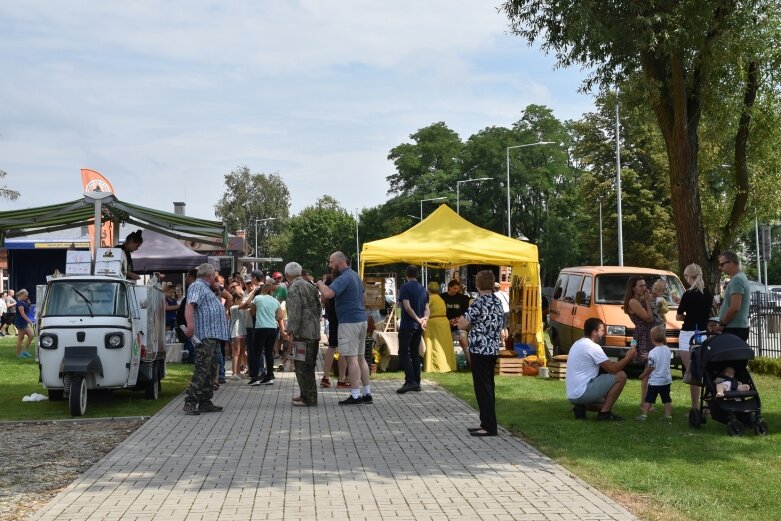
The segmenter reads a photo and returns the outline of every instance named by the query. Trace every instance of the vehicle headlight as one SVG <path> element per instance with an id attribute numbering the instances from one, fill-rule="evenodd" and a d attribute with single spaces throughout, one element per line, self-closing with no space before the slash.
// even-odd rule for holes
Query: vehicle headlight
<path id="1" fill-rule="evenodd" d="M 105 338 L 105 347 L 108 349 L 113 349 L 120 348 L 124 346 L 124 335 L 121 333 L 108 333 Z"/>
<path id="2" fill-rule="evenodd" d="M 608 325 L 606 329 L 606 335 L 622 336 L 626 336 L 626 327 L 617 325 Z"/>
<path id="3" fill-rule="evenodd" d="M 39 346 L 44 349 L 57 349 L 57 336 L 50 334 L 42 334 L 39 339 Z"/>

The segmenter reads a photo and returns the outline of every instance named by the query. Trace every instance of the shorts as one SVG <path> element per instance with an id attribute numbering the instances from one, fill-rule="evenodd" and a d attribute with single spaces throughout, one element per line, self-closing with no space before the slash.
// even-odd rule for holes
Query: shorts
<path id="1" fill-rule="evenodd" d="M 339 346 L 338 335 L 338 330 L 339 324 L 335 321 L 329 321 L 328 330 L 328 348 L 335 348 Z"/>
<path id="2" fill-rule="evenodd" d="M 594 403 L 599 403 L 603 401 L 608 391 L 611 389 L 615 382 L 615 376 L 612 374 L 606 373 L 597 376 L 588 383 L 586 389 L 582 395 L 578 398 L 568 400 L 572 403 L 578 405 L 586 405 Z"/>
<path id="3" fill-rule="evenodd" d="M 679 351 L 690 351 L 691 341 L 694 335 L 694 331 L 687 331 L 681 330 L 679 334 Z M 700 335 L 705 335 L 702 331 Z"/>
<path id="4" fill-rule="evenodd" d="M 671 389 L 671 384 L 664 385 L 649 385 L 647 389 L 647 393 L 645 399 L 645 403 L 654 404 L 656 400 L 657 396 L 661 397 L 661 403 L 666 404 L 671 403 L 670 391 Z"/>
<path id="5" fill-rule="evenodd" d="M 5 320 L 5 324 L 10 326 L 14 325 L 15 321 L 16 313 L 7 313 L 6 316 Z"/>
<path id="6" fill-rule="evenodd" d="M 363 355 L 366 351 L 365 343 L 368 326 L 366 321 L 357 323 L 340 323 L 338 329 L 338 350 L 341 356 L 354 356 Z"/>

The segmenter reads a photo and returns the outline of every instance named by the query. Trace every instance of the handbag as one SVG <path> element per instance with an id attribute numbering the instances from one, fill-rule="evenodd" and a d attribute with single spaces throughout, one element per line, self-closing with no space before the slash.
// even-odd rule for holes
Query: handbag
<path id="1" fill-rule="evenodd" d="M 296 361 L 302 362 L 306 360 L 306 355 L 307 351 L 306 346 L 306 342 L 300 341 L 293 341 L 293 360 Z"/>
<path id="2" fill-rule="evenodd" d="M 682 379 L 683 383 L 690 385 L 699 385 L 700 382 L 698 380 L 694 375 L 692 370 L 693 362 L 690 362 L 684 374 Z"/>

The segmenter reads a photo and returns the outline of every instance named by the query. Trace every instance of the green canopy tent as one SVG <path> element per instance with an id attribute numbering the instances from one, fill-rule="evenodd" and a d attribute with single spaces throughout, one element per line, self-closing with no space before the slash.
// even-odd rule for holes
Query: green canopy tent
<path id="1" fill-rule="evenodd" d="M 99 210 L 101 223 L 110 221 L 115 224 L 114 230 L 118 231 L 121 223 L 131 224 L 179 239 L 186 239 L 223 247 L 227 242 L 227 230 L 222 222 L 195 218 L 152 209 L 121 201 L 111 194 L 89 192 L 81 199 L 54 205 L 3 212 L 0 212 L 0 247 L 10 238 L 38 234 L 95 224 L 96 215 Z"/>

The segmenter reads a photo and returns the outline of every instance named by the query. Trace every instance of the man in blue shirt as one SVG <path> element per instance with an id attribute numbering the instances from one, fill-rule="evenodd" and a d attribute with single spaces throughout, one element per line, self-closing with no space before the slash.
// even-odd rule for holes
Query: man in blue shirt
<path id="1" fill-rule="evenodd" d="M 225 309 L 213 290 L 218 289 L 214 267 L 209 264 L 203 264 L 197 267 L 197 280 L 191 284 L 187 292 L 187 301 L 185 312 L 187 326 L 185 336 L 191 340 L 197 352 L 195 367 L 191 383 L 186 392 L 184 410 L 187 415 L 198 415 L 203 412 L 220 412 L 223 408 L 210 402 L 213 395 L 213 383 L 216 378 L 221 343 L 228 340 L 228 325 Z"/>
<path id="2" fill-rule="evenodd" d="M 399 290 L 399 303 L 401 307 L 401 318 L 398 336 L 399 347 L 398 354 L 405 372 L 405 384 L 397 390 L 397 394 L 404 394 L 410 391 L 420 392 L 420 384 L 421 362 L 419 349 L 422 333 L 426 326 L 430 313 L 427 292 L 417 279 L 419 267 L 411 265 L 406 268 L 405 274 L 407 281 Z"/>
<path id="3" fill-rule="evenodd" d="M 339 321 L 338 332 L 338 348 L 340 355 L 347 359 L 347 369 L 351 387 L 351 396 L 338 403 L 342 405 L 354 405 L 373 402 L 370 389 L 369 368 L 364 355 L 368 324 L 364 300 L 364 287 L 359 275 L 348 266 L 346 256 L 341 252 L 334 252 L 329 259 L 329 266 L 334 272 L 335 278 L 329 287 L 321 280 L 317 281 L 317 286 L 323 297 L 327 299 L 334 298 L 336 313 Z"/>

